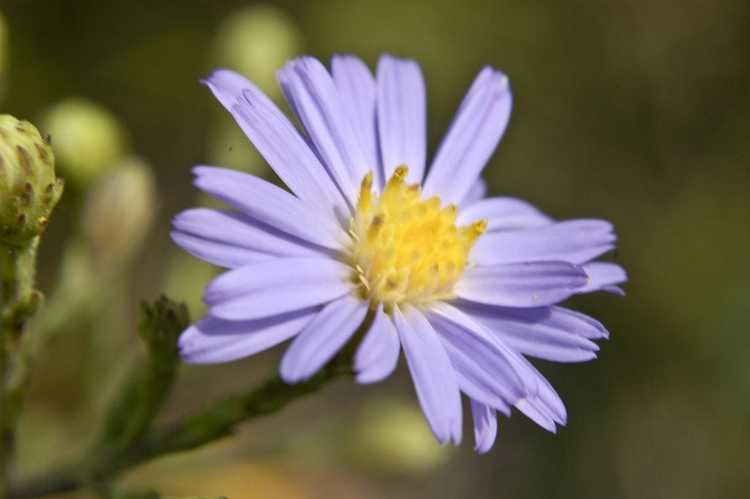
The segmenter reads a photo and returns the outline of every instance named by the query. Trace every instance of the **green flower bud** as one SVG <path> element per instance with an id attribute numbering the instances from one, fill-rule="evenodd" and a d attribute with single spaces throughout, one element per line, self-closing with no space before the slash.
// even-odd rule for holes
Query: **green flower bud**
<path id="1" fill-rule="evenodd" d="M 0 115 L 0 242 L 16 246 L 23 246 L 42 233 L 48 222 L 49 217 L 63 191 L 63 181 L 55 177 L 54 156 L 52 150 L 33 125 L 26 121 L 20 121 L 9 115 Z"/>
<path id="2" fill-rule="evenodd" d="M 110 271 L 114 271 L 126 264 L 129 259 L 140 247 L 153 221 L 156 209 L 156 193 L 155 180 L 150 167 L 140 159 L 130 158 L 118 163 L 94 185 L 88 195 L 83 213 L 83 232 L 96 263 Z"/>
<path id="3" fill-rule="evenodd" d="M 276 81 L 276 71 L 289 59 L 298 53 L 301 45 L 301 36 L 291 19 L 280 9 L 271 5 L 258 5 L 240 9 L 226 19 L 220 28 L 216 42 L 217 56 L 220 64 L 239 72 L 252 80 L 272 96 L 277 96 L 279 86 Z"/>
<path id="4" fill-rule="evenodd" d="M 395 474 L 417 474 L 431 470 L 446 462 L 453 449 L 446 446 L 440 446 L 436 441 L 423 416 L 415 404 L 389 398 L 372 400 L 362 411 L 362 415 L 353 429 L 353 434 L 350 440 L 352 457 L 361 466 Z"/>
<path id="5" fill-rule="evenodd" d="M 50 135 L 61 173 L 71 182 L 80 188 L 85 189 L 101 174 L 113 166 L 126 152 L 126 134 L 124 128 L 111 112 L 89 101 L 78 99 L 70 99 L 59 103 L 46 113 L 43 119 L 44 128 Z"/>

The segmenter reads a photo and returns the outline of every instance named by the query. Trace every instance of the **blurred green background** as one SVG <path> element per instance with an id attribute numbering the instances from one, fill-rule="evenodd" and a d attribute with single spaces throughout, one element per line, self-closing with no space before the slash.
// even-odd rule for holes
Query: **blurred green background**
<path id="1" fill-rule="evenodd" d="M 217 66 L 238 68 L 278 100 L 274 72 L 288 58 L 305 52 L 327 60 L 334 53 L 353 52 L 372 64 L 386 51 L 420 60 L 427 80 L 430 145 L 435 147 L 473 77 L 485 63 L 504 69 L 510 77 L 516 102 L 509 131 L 486 171 L 492 194 L 509 194 L 530 200 L 555 217 L 599 217 L 614 220 L 621 240 L 615 257 L 631 274 L 625 299 L 604 294 L 577 300 L 575 305 L 605 322 L 612 334 L 596 362 L 574 365 L 539 364 L 569 406 L 569 424 L 554 437 L 519 415 L 501 421 L 498 443 L 486 457 L 473 454 L 469 428 L 462 448 L 439 448 L 428 433 L 404 368 L 386 382 L 367 388 L 344 381 L 242 430 L 237 437 L 189 454 L 161 460 L 126 476 L 128 483 L 154 486 L 166 495 L 225 495 L 234 498 L 671 498 L 748 497 L 750 470 L 746 456 L 750 438 L 750 264 L 750 4 L 746 0 L 480 1 L 331 0 L 263 3 L 217 0 L 188 1 L 2 0 L 0 18 L 0 112 L 31 120 L 51 136 L 68 188 L 43 244 L 40 280 L 51 301 L 39 326 L 58 333 L 38 366 L 21 436 L 22 474 L 31 474 L 75 454 L 92 434 L 92 427 L 139 347 L 134 332 L 138 301 L 165 291 L 190 303 L 194 317 L 201 315 L 200 290 L 215 270 L 180 253 L 168 240 L 169 220 L 176 212 L 203 200 L 191 186 L 190 166 L 200 163 L 225 165 L 271 177 L 270 171 L 199 80 Z M 252 386 L 273 370 L 281 349 L 230 365 L 186 368 L 163 419 L 176 418 L 222 395 Z"/>

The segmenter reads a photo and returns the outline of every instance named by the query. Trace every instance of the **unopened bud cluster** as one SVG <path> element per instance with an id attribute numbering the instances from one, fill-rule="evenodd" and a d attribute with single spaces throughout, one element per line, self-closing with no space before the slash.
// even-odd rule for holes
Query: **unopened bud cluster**
<path id="1" fill-rule="evenodd" d="M 84 236 L 89 244 L 96 262 L 110 268 L 124 264 L 140 247 L 150 227 L 155 213 L 156 197 L 155 181 L 150 166 L 143 161 L 135 158 L 127 158 L 117 164 L 94 185 L 88 195 L 82 218 Z"/>
<path id="2" fill-rule="evenodd" d="M 0 115 L 0 243 L 18 246 L 24 245 L 43 232 L 51 212 L 61 196 L 63 189 L 63 182 L 55 176 L 53 153 L 49 145 L 40 135 L 38 131 L 31 123 L 19 120 L 9 115 Z"/>
<path id="3" fill-rule="evenodd" d="M 72 98 L 60 102 L 44 113 L 41 124 L 52 137 L 52 145 L 56 154 L 59 170 L 70 184 L 84 191 L 124 155 L 127 149 L 126 132 L 117 117 L 107 109 L 93 102 L 84 99 Z"/>
<path id="4" fill-rule="evenodd" d="M 276 97 L 275 93 L 279 91 L 276 74 L 278 68 L 300 51 L 302 37 L 294 23 L 282 9 L 267 3 L 242 8 L 236 11 L 225 20 L 220 27 L 216 41 L 217 61 L 219 65 L 230 67 L 251 79 L 272 96 Z"/>

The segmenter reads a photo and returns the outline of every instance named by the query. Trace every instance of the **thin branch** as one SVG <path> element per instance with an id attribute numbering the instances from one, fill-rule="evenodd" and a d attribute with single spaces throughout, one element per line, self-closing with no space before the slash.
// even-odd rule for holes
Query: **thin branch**
<path id="1" fill-rule="evenodd" d="M 152 431 L 137 439 L 126 449 L 112 456 L 96 456 L 83 460 L 86 465 L 66 467 L 60 470 L 10 487 L 9 499 L 32 499 L 52 494 L 72 491 L 93 483 L 111 480 L 123 471 L 148 461 L 170 454 L 190 450 L 232 434 L 241 423 L 278 411 L 291 402 L 317 391 L 334 379 L 352 374 L 348 356 L 339 356 L 310 380 L 292 385 L 287 384 L 275 376 L 247 394 L 228 397 L 195 414 L 164 429 Z"/>

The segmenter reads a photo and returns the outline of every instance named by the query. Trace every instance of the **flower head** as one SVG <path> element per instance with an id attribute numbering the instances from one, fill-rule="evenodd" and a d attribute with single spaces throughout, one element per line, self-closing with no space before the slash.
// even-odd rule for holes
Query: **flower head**
<path id="1" fill-rule="evenodd" d="M 38 131 L 31 123 L 17 119 L 9 115 L 0 115 L 0 242 L 15 246 L 23 246 L 42 233 L 46 227 L 50 215 L 63 192 L 63 181 L 55 176 L 54 155 L 48 143 L 40 135 Z"/>
<path id="2" fill-rule="evenodd" d="M 599 347 L 592 341 L 609 335 L 597 320 L 557 305 L 572 295 L 600 290 L 618 292 L 626 274 L 617 264 L 592 261 L 614 248 L 615 236 L 609 222 L 588 219 L 557 222 L 522 200 L 506 197 L 486 198 L 481 172 L 500 141 L 509 119 L 512 99 L 506 75 L 490 67 L 484 68 L 475 79 L 426 174 L 426 88 L 417 63 L 384 55 L 379 62 L 375 78 L 363 62 L 352 56 L 335 56 L 330 73 L 317 59 L 305 57 L 292 61 L 278 74 L 283 91 L 304 128 L 304 136 L 256 86 L 234 72 L 219 69 L 205 81 L 292 193 L 250 175 L 214 167 L 195 167 L 196 186 L 230 205 L 231 210 L 190 209 L 174 218 L 173 240 L 192 254 L 229 270 L 208 285 L 204 298 L 210 314 L 181 335 L 180 346 L 185 360 L 198 363 L 224 362 L 248 356 L 294 338 L 280 365 L 281 376 L 290 384 L 309 378 L 335 356 L 360 328 L 367 328 L 353 358 L 358 383 L 372 383 L 386 378 L 395 368 L 403 350 L 424 413 L 439 442 L 461 442 L 461 393 L 470 400 L 478 452 L 490 449 L 497 433 L 497 411 L 508 415 L 513 406 L 550 431 L 566 421 L 565 408 L 556 392 L 526 357 L 565 362 L 593 360 Z"/>

